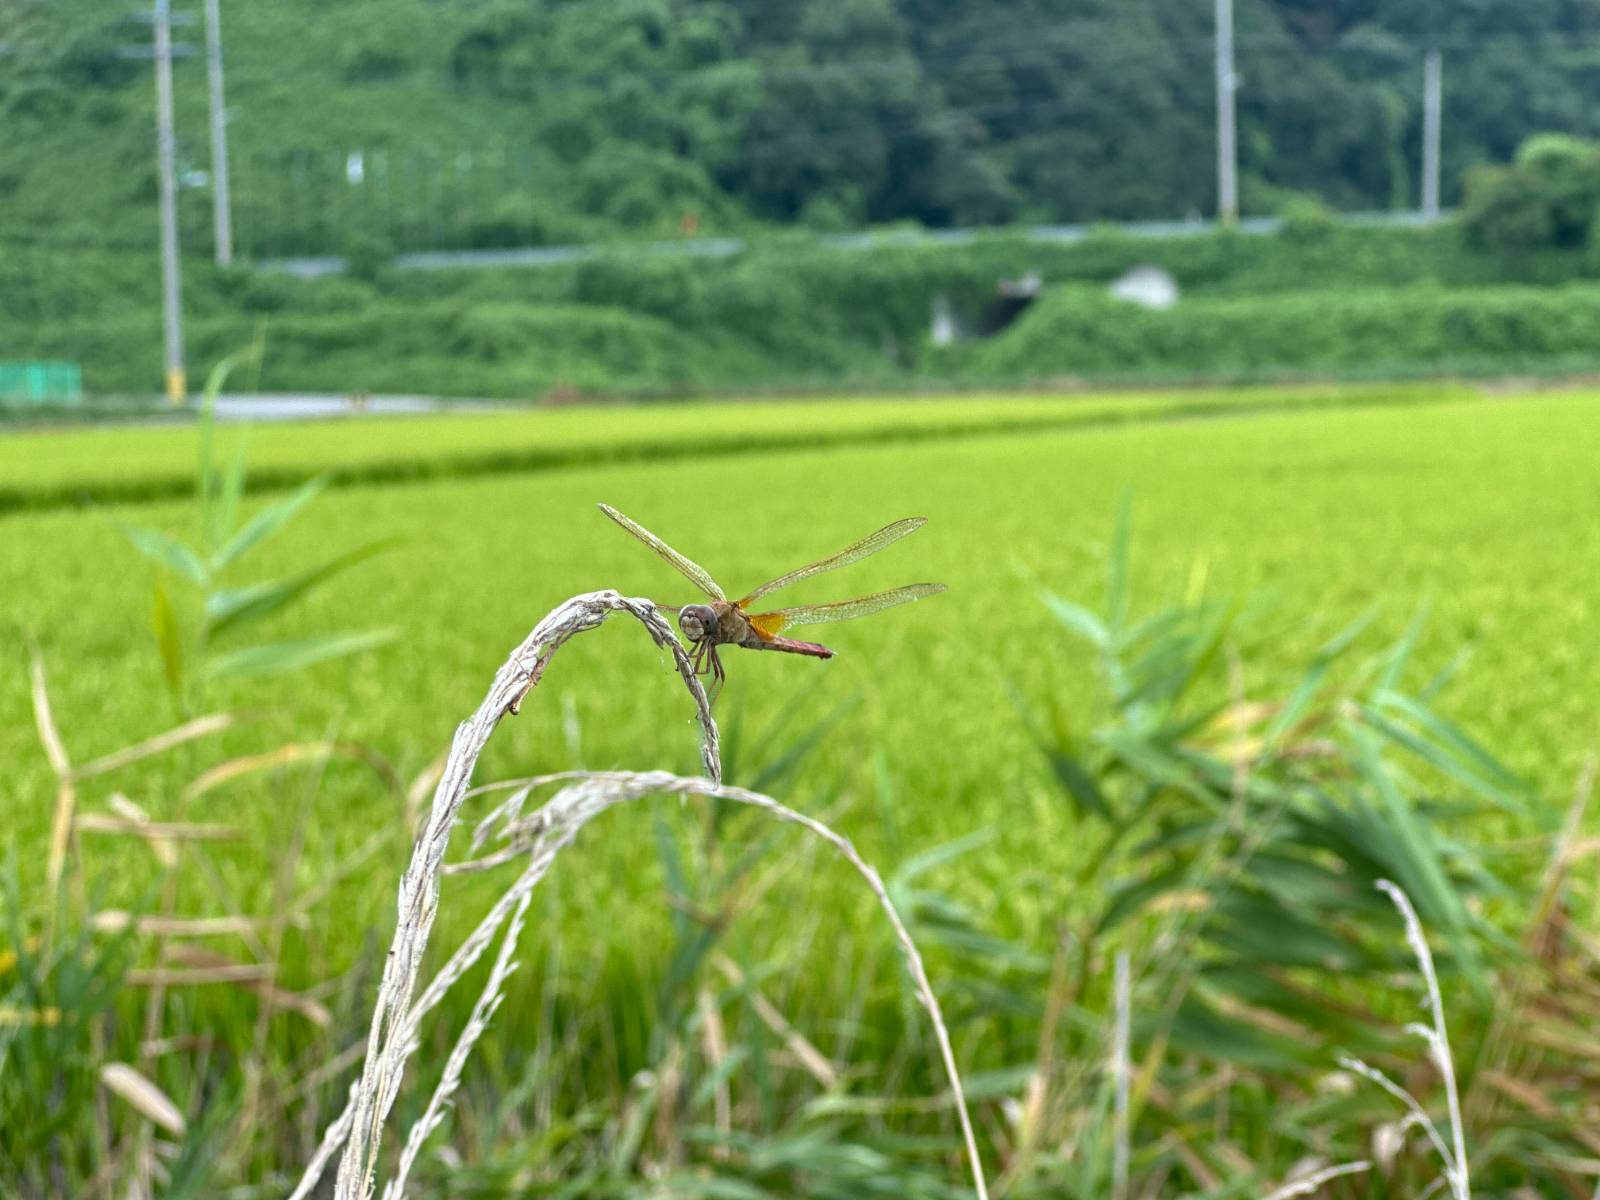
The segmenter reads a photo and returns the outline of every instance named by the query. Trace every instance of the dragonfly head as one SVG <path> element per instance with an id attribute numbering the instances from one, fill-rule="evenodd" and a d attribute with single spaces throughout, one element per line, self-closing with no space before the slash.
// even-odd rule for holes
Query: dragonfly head
<path id="1" fill-rule="evenodd" d="M 698 642 L 709 635 L 717 626 L 718 617 L 710 605 L 693 604 L 682 607 L 679 616 L 679 623 L 684 634 L 693 642 Z"/>

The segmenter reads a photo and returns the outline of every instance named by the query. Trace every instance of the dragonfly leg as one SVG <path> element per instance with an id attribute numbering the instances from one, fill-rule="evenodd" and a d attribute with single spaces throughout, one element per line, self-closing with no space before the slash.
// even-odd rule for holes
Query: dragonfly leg
<path id="1" fill-rule="evenodd" d="M 708 698 L 708 703 L 714 703 L 715 699 L 719 696 L 726 679 L 725 670 L 714 644 L 709 651 L 713 676 L 713 682 L 711 692 Z"/>

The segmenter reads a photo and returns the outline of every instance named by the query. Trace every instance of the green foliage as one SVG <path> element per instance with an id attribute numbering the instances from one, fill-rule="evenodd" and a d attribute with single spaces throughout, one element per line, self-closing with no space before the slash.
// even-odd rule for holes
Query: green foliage
<path id="1" fill-rule="evenodd" d="M 1284 693 L 1246 691 L 1240 659 L 1258 635 L 1259 605 L 1191 600 L 1142 616 L 1133 609 L 1125 511 L 1111 549 L 1106 600 L 1098 612 L 1046 592 L 1045 601 L 1069 634 L 1085 643 L 1098 665 L 1097 704 L 1087 715 L 1068 716 L 1067 697 L 1049 696 L 1047 712 L 1029 714 L 1036 738 L 1088 844 L 1073 887 L 1094 899 L 1077 929 L 1073 994 L 1089 993 L 1110 945 L 1130 945 L 1150 1003 L 1135 1004 L 1137 1040 L 1169 1058 L 1163 1088 L 1176 1094 L 1188 1077 L 1187 1056 L 1228 1061 L 1282 1099 L 1310 1096 L 1341 1054 L 1372 1059 L 1399 1052 L 1387 990 L 1397 970 L 1407 970 L 1404 931 L 1375 885 L 1391 880 L 1407 894 L 1427 928 L 1447 946 L 1451 1023 L 1459 1033 L 1456 1067 L 1469 1089 L 1501 1086 L 1483 1078 L 1521 1053 L 1478 1035 L 1493 1024 L 1526 1048 L 1561 1038 L 1592 1016 L 1554 1013 L 1515 1033 L 1506 1019 L 1506 984 L 1541 974 L 1531 934 L 1520 943 L 1484 917 L 1507 906 L 1536 931 L 1547 917 L 1511 900 L 1539 863 L 1507 858 L 1453 832 L 1527 814 L 1525 783 L 1437 709 L 1443 676 L 1410 688 L 1420 621 L 1390 648 L 1358 658 L 1371 618 L 1363 617 L 1321 645 Z M 1477 1177 L 1525 1178 L 1545 1145 L 1577 1145 L 1587 1136 L 1573 1107 L 1551 1104 L 1529 1126 L 1468 1118 Z M 1561 1066 L 1525 1064 L 1521 1088 L 1548 1095 L 1560 1088 Z M 1305 1113 L 1280 1113 L 1283 1126 L 1301 1126 L 1324 1103 L 1303 1100 Z M 1561 1187 L 1559 1167 L 1541 1181 L 1546 1189 Z M 1134 1144 L 1153 1143 L 1158 1124 Z"/>
<path id="2" fill-rule="evenodd" d="M 1511 165 L 1482 167 L 1469 177 L 1462 218 L 1465 230 L 1477 245 L 1494 252 L 1514 254 L 1543 249 L 1579 249 L 1594 241 L 1594 220 L 1600 204 L 1600 142 L 1558 134 L 1541 134 L 1524 141 Z"/>
<path id="3" fill-rule="evenodd" d="M 1334 213 L 1319 201 L 1312 198 L 1299 197 L 1292 200 L 1284 206 L 1280 215 L 1282 220 L 1280 234 L 1289 241 L 1305 243 L 1318 241 L 1329 237 L 1337 228 L 1337 219 Z"/>
<path id="4" fill-rule="evenodd" d="M 384 235 L 370 232 L 359 232 L 348 237 L 342 249 L 348 275 L 354 280 L 364 283 L 376 283 L 390 266 L 395 253 L 392 241 Z"/>
<path id="5" fill-rule="evenodd" d="M 373 540 L 288 576 L 241 586 L 229 586 L 224 581 L 242 558 L 289 523 L 327 484 L 326 476 L 315 478 L 261 508 L 247 520 L 241 519 L 240 506 L 245 488 L 245 440 L 240 436 L 227 466 L 219 466 L 214 454 L 216 397 L 237 360 L 224 360 L 207 381 L 200 415 L 195 499 L 199 536 L 193 545 L 155 529 L 123 522 L 117 524 L 135 549 L 159 568 L 152 589 L 151 626 L 167 688 L 182 711 L 193 709 L 208 686 L 234 679 L 292 672 L 321 661 L 369 649 L 390 639 L 388 632 L 338 633 L 239 648 L 225 648 L 238 632 L 274 616 L 344 570 L 392 546 L 394 539 Z M 183 586 L 188 601 L 175 604 L 171 591 L 173 582 Z M 263 349 L 258 343 L 251 354 L 258 359 Z"/>
<path id="6" fill-rule="evenodd" d="M 1222 299 L 1191 298 L 1166 311 L 1146 310 L 1088 289 L 1056 288 L 1006 332 L 966 354 L 966 370 L 979 379 L 1117 374 L 1137 378 L 1141 372 L 1248 372 L 1258 368 L 1359 370 L 1375 374 L 1408 366 L 1471 370 L 1591 362 L 1600 356 L 1600 290 L 1592 287 L 1505 288 L 1369 290 Z"/>
<path id="7" fill-rule="evenodd" d="M 87 1179 L 95 1172 L 95 1139 L 91 1138 L 100 1091 L 96 1028 L 115 1003 L 134 950 L 129 936 L 97 937 L 86 927 L 77 927 L 68 937 L 49 938 L 24 915 L 40 914 L 41 905 L 23 898 L 13 846 L 0 878 L 5 922 L 0 928 L 0 1178 L 9 1190 L 51 1193 L 62 1178 Z"/>
<path id="8" fill-rule="evenodd" d="M 377 233 L 362 241 L 360 275 L 309 280 L 192 265 L 187 293 L 199 317 L 187 325 L 190 360 L 206 370 L 254 334 L 258 318 L 269 315 L 275 352 L 260 374 L 265 388 L 343 393 L 356 390 L 530 399 L 552 390 L 649 393 L 696 388 L 756 388 L 931 381 L 970 377 L 969 358 L 997 383 L 1062 371 L 1059 353 L 1012 353 L 1013 334 L 987 345 L 936 353 L 926 340 L 933 306 L 941 296 L 973 327 L 982 327 L 1000 281 L 1037 270 L 1058 305 L 1074 284 L 1102 285 L 1139 263 L 1157 262 L 1176 275 L 1186 301 L 1163 322 L 1134 321 L 1119 337 L 1115 361 L 1078 363 L 1072 372 L 1194 374 L 1216 369 L 1221 354 L 1256 372 L 1340 365 L 1339 356 L 1306 349 L 1300 337 L 1246 338 L 1240 351 L 1190 344 L 1166 331 L 1214 299 L 1273 296 L 1266 306 L 1302 314 L 1325 303 L 1307 282 L 1337 294 L 1328 304 L 1359 326 L 1409 320 L 1392 312 L 1398 290 L 1436 283 L 1459 289 L 1511 282 L 1560 283 L 1584 277 L 1585 257 L 1554 250 L 1507 259 L 1467 249 L 1457 230 L 1323 228 L 1315 220 L 1280 237 L 1178 236 L 1156 239 L 1098 236 L 1067 245 L 996 234 L 953 245 L 916 244 L 886 231 L 865 248 L 822 244 L 807 235 L 761 240 L 727 258 L 633 252 L 534 269 L 400 271 L 383 269 L 386 242 Z M 82 269 L 64 274 L 45 253 L 0 259 L 0 311 L 14 316 L 11 354 L 81 361 L 91 395 L 147 394 L 161 379 L 158 295 L 153 274 L 107 256 L 73 259 Z M 1390 347 L 1343 356 L 1351 364 L 1420 371 L 1444 358 L 1478 358 L 1481 369 L 1521 369 L 1540 354 L 1587 355 L 1580 338 L 1552 352 L 1549 338 L 1508 333 L 1468 351 L 1407 336 Z M 1554 293 L 1539 302 L 1565 325 L 1587 312 Z"/>
<path id="9" fill-rule="evenodd" d="M 701 232 L 725 232 L 765 221 L 825 228 L 906 220 L 932 226 L 1176 217 L 1213 211 L 1212 82 L 1204 58 L 1211 16 L 1189 0 L 932 3 L 927 0 L 801 0 L 769 7 L 742 0 L 594 0 L 582 5 L 504 0 L 447 7 L 425 0 L 349 0 L 332 10 L 305 0 L 285 0 L 225 14 L 230 96 L 244 114 L 233 136 L 236 230 L 251 256 L 336 253 L 354 234 L 381 230 L 401 250 L 524 244 L 638 232 L 672 236 L 690 215 Z M 1344 211 L 1413 206 L 1423 49 L 1445 45 L 1450 91 L 1444 201 L 1455 203 L 1468 164 L 1506 160 L 1519 141 L 1550 124 L 1593 137 L 1586 38 L 1597 22 L 1595 0 L 1501 9 L 1463 5 L 1425 12 L 1412 0 L 1313 11 L 1299 0 L 1269 0 L 1240 15 L 1242 193 L 1257 214 L 1302 194 Z M 102 4 L 49 5 L 12 2 L 0 25 L 12 68 L 0 83 L 0 108 L 13 148 L 0 187 L 0 223 L 66 248 L 96 243 L 144 253 L 153 221 L 148 73 L 122 53 L 131 34 Z M 184 168 L 205 169 L 204 83 L 179 70 L 176 115 Z M 197 254 L 210 250 L 204 188 L 184 193 L 184 241 Z M 311 27 L 328 53 L 299 53 Z M 347 177 L 350 153 L 364 155 L 362 178 Z"/>

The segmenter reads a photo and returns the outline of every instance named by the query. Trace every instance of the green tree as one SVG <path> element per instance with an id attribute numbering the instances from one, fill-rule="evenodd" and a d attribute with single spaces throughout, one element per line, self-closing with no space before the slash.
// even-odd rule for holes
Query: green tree
<path id="1" fill-rule="evenodd" d="M 1560 134 L 1541 134 L 1525 141 L 1511 165 L 1480 168 L 1469 177 L 1464 223 L 1469 236 L 1483 248 L 1511 252 L 1555 248 L 1577 248 L 1591 243 L 1597 209 L 1600 205 L 1600 143 Z"/>

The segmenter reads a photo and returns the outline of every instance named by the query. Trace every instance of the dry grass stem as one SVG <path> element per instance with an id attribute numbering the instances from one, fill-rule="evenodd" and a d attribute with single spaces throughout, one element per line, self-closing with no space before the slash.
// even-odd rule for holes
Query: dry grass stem
<path id="1" fill-rule="evenodd" d="M 720 779 L 720 754 L 716 728 L 703 687 L 665 617 L 646 599 L 629 599 L 610 589 L 571 598 L 543 618 L 502 666 L 479 709 L 458 728 L 434 794 L 431 811 L 400 884 L 397 923 L 370 1025 L 366 1060 L 356 1091 L 350 1130 L 337 1175 L 336 1196 L 343 1200 L 363 1200 L 371 1194 L 382 1124 L 394 1100 L 409 1051 L 403 1026 L 438 906 L 439 876 L 448 842 L 479 755 L 502 718 L 514 712 L 543 675 L 557 650 L 571 638 L 599 626 L 614 613 L 626 613 L 641 622 L 659 647 L 669 650 L 696 706 L 704 735 L 703 755 L 708 775 Z"/>
<path id="2" fill-rule="evenodd" d="M 140 821 L 94 813 L 83 813 L 73 823 L 76 831 L 121 836 L 137 836 L 153 841 L 223 841 L 239 839 L 242 835 L 236 827 L 218 824 Z"/>
<path id="3" fill-rule="evenodd" d="M 148 1120 L 176 1135 L 183 1136 L 187 1127 L 183 1115 L 167 1095 L 156 1085 L 133 1067 L 123 1063 L 109 1063 L 100 1068 L 99 1077 L 103 1086 L 125 1101 Z"/>
<path id="4" fill-rule="evenodd" d="M 125 981 L 130 986 L 172 987 L 214 984 L 254 983 L 269 979 L 273 969 L 262 964 L 232 964 L 189 968 L 137 968 L 126 972 Z"/>
<path id="5" fill-rule="evenodd" d="M 786 1048 L 819 1085 L 828 1090 L 835 1088 L 839 1081 L 839 1073 L 828 1058 L 811 1042 L 795 1029 L 782 1014 L 749 980 L 743 971 L 730 959 L 719 953 L 713 957 L 713 964 L 747 999 L 760 1020 L 783 1041 Z"/>
<path id="6" fill-rule="evenodd" d="M 625 598 L 608 590 L 574 598 L 547 615 L 505 663 L 475 715 L 458 728 L 434 795 L 433 805 L 400 885 L 399 916 L 369 1032 L 365 1064 L 344 1112 L 329 1125 L 291 1200 L 307 1197 L 343 1144 L 334 1190 L 337 1200 L 366 1200 L 374 1188 L 382 1126 L 396 1098 L 407 1060 L 417 1046 L 420 1021 L 481 955 L 507 920 L 516 928 L 533 889 L 586 823 L 614 806 L 655 794 L 700 795 L 746 804 L 802 828 L 836 849 L 867 883 L 891 923 L 920 999 L 932 1020 L 979 1200 L 988 1196 L 972 1124 L 947 1029 L 919 953 L 876 871 L 861 858 L 849 841 L 824 824 L 761 794 L 721 785 L 717 731 L 700 681 L 665 620 L 649 601 Z M 477 849 L 497 821 L 507 848 L 452 869 L 484 869 L 520 858 L 526 865 L 418 997 L 413 1000 L 423 951 L 437 913 L 444 855 L 478 757 L 501 717 L 515 710 L 544 673 L 555 651 L 570 637 L 597 626 L 614 612 L 626 612 L 642 622 L 658 645 L 669 649 L 696 705 L 704 736 L 703 753 L 708 778 L 686 778 L 662 772 L 566 773 L 539 781 L 567 783 L 548 803 L 527 817 L 521 811 L 536 781 L 511 784 L 512 795 L 478 826 L 473 842 Z M 437 1122 L 438 1108 L 453 1089 L 466 1055 L 492 1012 L 499 979 L 493 978 L 456 1050 L 424 1119 L 411 1132 L 401 1166 L 384 1195 L 397 1198 L 417 1149 Z M 514 936 L 502 942 L 501 961 L 507 961 Z"/>
<path id="7" fill-rule="evenodd" d="M 79 780 L 111 772 L 149 757 L 156 756 L 185 743 L 228 729 L 237 723 L 238 718 L 232 714 L 220 713 L 196 718 L 162 734 L 94 760 L 73 769 L 73 777 Z"/>
<path id="8" fill-rule="evenodd" d="M 533 838 L 533 854 L 558 840 L 561 848 L 570 843 L 578 828 L 607 808 L 651 794 L 697 795 L 733 801 L 755 807 L 784 822 L 799 825 L 835 849 L 857 871 L 877 899 L 898 940 L 921 1001 L 931 1018 L 972 1171 L 976 1193 L 983 1200 L 988 1193 L 972 1125 L 946 1024 L 917 949 L 876 870 L 862 859 L 849 841 L 821 822 L 762 794 L 665 773 L 595 772 L 584 775 L 537 812 L 509 823 L 504 834 L 514 840 Z"/>
<path id="9" fill-rule="evenodd" d="M 1423 1038 L 1442 1077 L 1446 1095 L 1454 1157 L 1445 1161 L 1452 1169 L 1449 1181 L 1458 1200 L 1470 1200 L 1469 1169 L 1459 1099 L 1459 1093 L 1437 977 L 1430 951 L 1418 917 L 1406 894 L 1395 883 L 1381 879 L 1377 885 L 1392 901 L 1404 919 L 1408 943 L 1417 959 L 1425 981 L 1428 1009 L 1433 1022 L 1431 1027 L 1418 1024 L 1407 1025 L 1408 1029 Z"/>
<path id="10" fill-rule="evenodd" d="M 48 692 L 45 668 L 42 660 L 36 652 L 31 660 L 31 690 L 36 729 L 51 768 L 58 781 L 58 786 L 47 859 L 47 884 L 53 897 L 57 892 L 71 844 L 76 800 L 71 764 L 53 714 Z"/>
<path id="11" fill-rule="evenodd" d="M 395 1173 L 385 1186 L 383 1200 L 400 1200 L 404 1193 L 405 1183 L 426 1139 L 443 1120 L 444 1107 L 459 1086 L 462 1071 L 473 1046 L 487 1028 L 503 998 L 502 986 L 516 966 L 510 959 L 522 932 L 523 921 L 531 898 L 531 891 L 523 895 L 512 913 L 494 965 L 468 1021 L 447 1060 L 444 1071 L 423 1113 L 410 1130 Z"/>
<path id="12" fill-rule="evenodd" d="M 1409 1091 L 1364 1061 L 1342 1056 L 1339 1064 L 1381 1087 L 1407 1109 L 1409 1123 L 1422 1129 L 1438 1154 L 1444 1167 L 1443 1178 L 1455 1200 L 1470 1200 L 1470 1180 L 1458 1089 L 1434 964 L 1418 916 L 1403 890 L 1389 880 L 1380 880 L 1375 886 L 1389 897 L 1404 921 L 1408 945 L 1414 954 L 1425 982 L 1427 1005 L 1432 1021 L 1431 1027 L 1415 1023 L 1406 1025 L 1407 1031 L 1416 1034 L 1427 1044 L 1431 1061 L 1440 1073 L 1446 1095 L 1451 1135 L 1448 1145 L 1438 1127 L 1419 1102 Z"/>
<path id="13" fill-rule="evenodd" d="M 1354 1162 L 1323 1168 L 1290 1180 L 1267 1196 L 1264 1200 L 1292 1200 L 1296 1197 L 1310 1195 L 1334 1179 L 1371 1170 L 1371 1161 L 1359 1160 Z"/>
<path id="14" fill-rule="evenodd" d="M 262 1003 L 261 1013 L 263 1018 L 275 1009 L 292 1011 L 322 1028 L 329 1028 L 332 1024 L 332 1014 L 322 1004 L 306 996 L 278 986 L 273 981 L 276 971 L 273 965 L 240 964 L 194 946 L 169 946 L 166 950 L 165 959 L 182 967 L 190 968 L 197 981 L 238 983 L 256 992 Z M 207 972 L 234 975 L 228 979 L 204 980 L 198 978 Z"/>
<path id="15" fill-rule="evenodd" d="M 184 799 L 192 800 L 233 780 L 255 774 L 304 763 L 324 763 L 333 758 L 342 758 L 367 764 L 397 793 L 402 789 L 401 782 L 389 763 L 366 746 L 356 743 L 322 741 L 311 743 L 290 743 L 262 753 L 239 757 L 217 765 L 193 780 L 184 791 Z"/>
<path id="16" fill-rule="evenodd" d="M 725 1065 L 728 1054 L 727 1042 L 720 1012 L 715 997 L 709 988 L 700 988 L 697 998 L 697 1007 L 706 1058 L 716 1082 L 713 1100 L 715 1128 L 724 1138 L 732 1131 L 731 1100 L 725 1073 Z M 725 1144 L 716 1144 L 712 1149 L 713 1157 L 723 1161 L 729 1157 L 729 1147 Z"/>
<path id="17" fill-rule="evenodd" d="M 569 785 L 535 813 L 511 820 L 504 832 L 528 859 L 528 864 L 425 990 L 396 1028 L 405 1045 L 413 1045 L 421 1018 L 473 964 L 511 911 L 547 872 L 561 850 L 570 845 L 584 824 L 613 806 L 657 794 L 697 795 L 720 798 L 756 807 L 785 822 L 801 826 L 836 849 L 867 882 L 893 927 L 921 1001 L 932 1019 L 950 1089 L 949 1098 L 936 1104 L 955 1108 L 979 1199 L 986 1200 L 987 1191 L 970 1116 L 946 1025 L 917 950 L 875 870 L 861 859 L 848 840 L 815 820 L 761 794 L 661 772 L 641 773 L 566 773 Z M 308 1197 L 319 1175 L 354 1126 L 357 1110 L 354 1100 L 329 1129 L 291 1200 Z"/>
<path id="18" fill-rule="evenodd" d="M 1129 1095 L 1131 1071 L 1130 1055 L 1131 987 L 1129 955 L 1125 950 L 1116 954 L 1114 971 L 1115 1015 L 1111 1066 L 1114 1088 L 1113 1194 L 1114 1200 L 1126 1200 L 1129 1170 Z"/>
<path id="19" fill-rule="evenodd" d="M 137 916 L 125 910 L 103 910 L 91 916 L 90 927 L 100 933 L 120 933 L 131 928 L 140 934 L 167 937 L 206 937 L 250 934 L 261 921 L 257 919 L 235 916 L 219 917 L 185 918 L 154 916 Z"/>
<path id="20" fill-rule="evenodd" d="M 147 812 L 121 792 L 112 795 L 107 802 L 109 808 L 124 820 L 141 830 L 152 823 Z M 159 837 L 146 837 L 145 841 L 149 849 L 161 866 L 170 869 L 177 865 L 179 858 L 178 848 L 172 841 Z M 89 817 L 94 815 L 84 814 Z"/>

